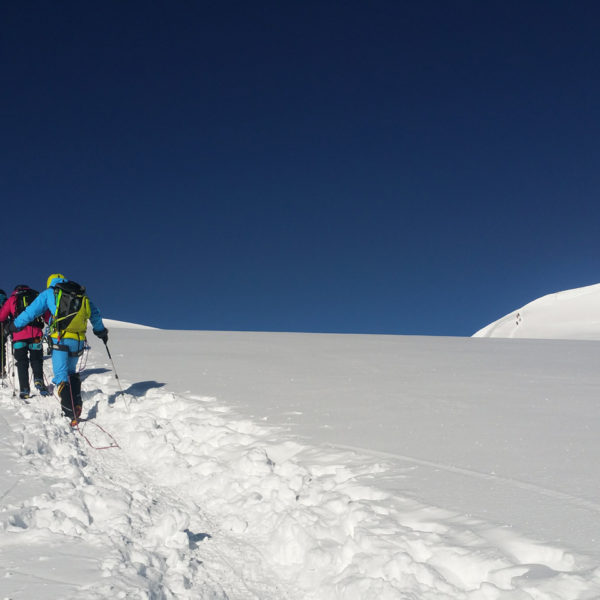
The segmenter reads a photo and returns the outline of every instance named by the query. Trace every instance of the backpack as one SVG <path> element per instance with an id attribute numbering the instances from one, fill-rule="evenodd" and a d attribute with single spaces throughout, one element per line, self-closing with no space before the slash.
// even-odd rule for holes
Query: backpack
<path id="1" fill-rule="evenodd" d="M 18 285 L 15 289 L 15 311 L 14 318 L 21 314 L 37 297 L 40 293 L 24 285 Z M 43 329 L 44 323 L 43 318 L 40 316 L 33 320 L 29 325 L 36 328 Z"/>
<path id="2" fill-rule="evenodd" d="M 87 327 L 87 322 L 91 314 L 88 298 L 84 287 L 73 281 L 65 281 L 54 284 L 54 289 L 56 308 L 50 327 L 50 333 L 63 337 L 65 333 L 69 333 L 84 337 Z"/>

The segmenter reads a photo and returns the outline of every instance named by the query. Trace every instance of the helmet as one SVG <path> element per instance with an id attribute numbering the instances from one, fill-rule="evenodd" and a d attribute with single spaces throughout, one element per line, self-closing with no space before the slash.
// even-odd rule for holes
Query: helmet
<path id="1" fill-rule="evenodd" d="M 59 278 L 64 279 L 64 275 L 60 274 L 61 273 L 57 273 L 49 276 L 47 280 L 47 288 L 49 288 L 50 287 L 53 280 Z"/>

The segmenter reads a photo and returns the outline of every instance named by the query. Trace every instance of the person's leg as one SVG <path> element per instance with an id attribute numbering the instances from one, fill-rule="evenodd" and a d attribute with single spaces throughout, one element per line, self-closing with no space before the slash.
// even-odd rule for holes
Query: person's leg
<path id="1" fill-rule="evenodd" d="M 83 349 L 84 345 L 84 341 L 69 340 L 71 349 L 71 353 L 68 360 L 68 364 L 69 380 L 76 416 L 79 417 L 82 409 L 81 384 L 80 374 L 76 371 L 80 356 L 80 353 Z"/>
<path id="2" fill-rule="evenodd" d="M 61 407 L 64 415 L 72 419 L 74 415 L 73 410 L 73 403 L 71 397 L 71 389 L 68 383 L 68 363 L 69 353 L 68 348 L 65 344 L 64 349 L 53 348 L 52 356 L 53 374 L 53 381 L 57 387 L 57 392 L 61 401 Z"/>
<path id="3" fill-rule="evenodd" d="M 29 397 L 30 390 L 29 385 L 29 362 L 28 357 L 27 342 L 21 341 L 16 341 L 13 346 L 13 351 L 18 374 L 19 383 L 21 398 Z"/>
<path id="4" fill-rule="evenodd" d="M 6 345 L 4 337 L 4 326 L 3 323 L 0 332 L 0 374 L 3 379 L 6 374 L 6 364 L 7 360 L 6 353 Z"/>
<path id="5" fill-rule="evenodd" d="M 34 341 L 29 344 L 29 356 L 34 379 L 34 385 L 43 396 L 48 393 L 44 380 L 43 367 L 43 353 L 41 341 Z"/>
<path id="6" fill-rule="evenodd" d="M 79 353 L 83 348 L 84 342 L 80 342 L 76 340 L 68 340 L 70 349 L 70 354 L 68 358 L 68 365 L 67 365 L 69 377 L 77 372 L 77 367 L 80 357 Z"/>
<path id="7" fill-rule="evenodd" d="M 53 381 L 58 385 L 58 391 L 61 401 L 61 406 L 64 414 L 71 419 L 76 419 L 81 413 L 81 383 L 79 377 L 71 378 L 75 374 L 79 357 L 76 353 L 83 348 L 83 343 L 77 340 L 63 339 L 60 345 L 65 349 L 60 349 L 54 348 L 52 355 L 54 375 Z"/>
<path id="8" fill-rule="evenodd" d="M 77 416 L 81 414 L 82 403 L 81 390 L 81 381 L 79 373 L 75 373 L 68 376 L 75 409 Z M 79 411 L 76 409 L 79 408 Z"/>
<path id="9" fill-rule="evenodd" d="M 52 382 L 58 386 L 62 383 L 68 381 L 68 350 L 65 345 L 65 350 L 53 349 L 52 357 L 53 375 Z"/>
<path id="10" fill-rule="evenodd" d="M 71 419 L 78 417 L 81 411 L 81 406 L 76 404 L 71 385 L 69 381 L 65 382 L 61 382 L 58 386 L 57 390 L 61 401 L 61 407 L 64 415 Z"/>

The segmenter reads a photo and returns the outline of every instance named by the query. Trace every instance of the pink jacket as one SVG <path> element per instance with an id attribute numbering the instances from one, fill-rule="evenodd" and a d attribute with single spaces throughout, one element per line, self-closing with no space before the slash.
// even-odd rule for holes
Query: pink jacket
<path id="1" fill-rule="evenodd" d="M 41 328 L 28 325 L 20 331 L 13 333 L 13 341 L 27 340 L 34 338 L 42 338 L 43 332 Z M 16 295 L 14 292 L 6 301 L 0 310 L 0 322 L 4 323 L 10 316 L 14 319 L 16 307 Z"/>

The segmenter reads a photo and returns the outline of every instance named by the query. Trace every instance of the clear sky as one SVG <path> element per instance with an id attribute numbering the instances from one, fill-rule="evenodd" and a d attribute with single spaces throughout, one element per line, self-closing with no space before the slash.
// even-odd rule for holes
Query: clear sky
<path id="1" fill-rule="evenodd" d="M 598 263 L 600 203 L 600 3 L 593 1 L 473 1 L 124 2 L 9 2 L 1 6 L 0 183 L 3 222 L 0 286 L 8 291 L 21 282 L 42 289 L 49 274 L 57 271 L 85 285 L 104 316 L 166 328 L 453 335 L 467 335 L 525 303 L 547 293 L 600 282 Z"/>

